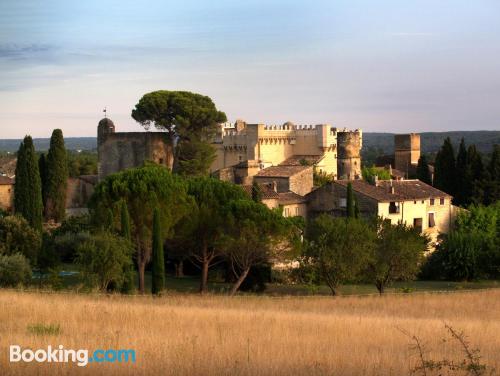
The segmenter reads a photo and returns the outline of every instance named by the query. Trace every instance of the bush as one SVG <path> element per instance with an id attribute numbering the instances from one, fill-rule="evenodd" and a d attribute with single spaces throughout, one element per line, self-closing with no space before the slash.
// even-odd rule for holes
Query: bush
<path id="1" fill-rule="evenodd" d="M 31 269 L 30 264 L 27 258 L 18 252 L 17 254 L 11 255 L 0 255 L 0 286 L 5 287 L 14 287 L 20 285 L 29 283 L 31 279 Z"/>
<path id="2" fill-rule="evenodd" d="M 25 219 L 19 216 L 8 216 L 6 217 L 0 217 L 0 254 L 7 255 L 22 254 L 27 258 L 33 267 L 36 263 L 41 244 L 41 235 L 31 227 Z"/>

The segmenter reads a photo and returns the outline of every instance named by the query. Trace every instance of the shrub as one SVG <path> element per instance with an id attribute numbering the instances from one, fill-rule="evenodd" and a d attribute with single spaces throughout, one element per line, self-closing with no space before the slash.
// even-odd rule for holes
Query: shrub
<path id="1" fill-rule="evenodd" d="M 25 284 L 29 282 L 31 278 L 31 268 L 28 259 L 20 253 L 12 255 L 0 255 L 0 286 L 7 287 L 13 287 L 17 286 L 21 284 Z"/>
<path id="2" fill-rule="evenodd" d="M 8 216 L 6 217 L 0 218 L 0 254 L 7 255 L 13 255 L 18 253 L 24 255 L 29 260 L 31 265 L 35 265 L 41 244 L 41 235 L 31 227 L 25 219 L 19 216 Z"/>

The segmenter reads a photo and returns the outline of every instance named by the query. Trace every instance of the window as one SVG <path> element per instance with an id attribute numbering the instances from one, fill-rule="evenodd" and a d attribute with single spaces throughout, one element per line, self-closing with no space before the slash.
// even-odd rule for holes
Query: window
<path id="1" fill-rule="evenodd" d="M 419 232 L 422 232 L 422 218 L 414 218 L 413 223 L 414 228 L 417 229 L 418 229 Z"/>
<path id="2" fill-rule="evenodd" d="M 416 202 L 418 201 L 414 200 L 414 204 L 418 203 Z"/>
<path id="3" fill-rule="evenodd" d="M 431 198 L 430 201 L 430 205 L 434 205 L 435 203 L 435 202 L 434 198 Z"/>
<path id="4" fill-rule="evenodd" d="M 429 213 L 428 216 L 429 225 L 427 226 L 430 228 L 435 227 L 435 222 L 434 213 Z"/>
<path id="5" fill-rule="evenodd" d="M 339 206 L 342 208 L 346 208 L 347 206 L 347 199 L 345 198 L 340 198 L 339 202 Z"/>
<path id="6" fill-rule="evenodd" d="M 295 207 L 295 216 L 299 216 L 299 207 Z"/>
<path id="7" fill-rule="evenodd" d="M 284 215 L 285 217 L 289 217 L 290 213 L 290 209 L 289 208 L 285 208 L 284 211 Z"/>
<path id="8" fill-rule="evenodd" d="M 422 200 L 421 203 L 424 204 L 424 200 Z"/>
<path id="9" fill-rule="evenodd" d="M 440 198 L 440 205 L 444 205 L 445 203 L 445 199 L 444 198 Z"/>
<path id="10" fill-rule="evenodd" d="M 159 160 L 159 164 L 163 165 L 161 164 L 163 164 L 163 160 L 161 157 Z"/>
<path id="11" fill-rule="evenodd" d="M 391 214 L 395 214 L 400 213 L 400 203 L 398 202 L 390 202 L 389 207 L 389 213 Z"/>

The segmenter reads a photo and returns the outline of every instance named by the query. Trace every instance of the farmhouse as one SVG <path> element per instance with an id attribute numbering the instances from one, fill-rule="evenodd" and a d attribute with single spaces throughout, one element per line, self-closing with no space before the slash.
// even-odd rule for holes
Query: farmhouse
<path id="1" fill-rule="evenodd" d="M 14 194 L 14 179 L 10 178 L 6 176 L 0 176 L 0 210 L 10 211 L 9 212 L 13 210 Z"/>

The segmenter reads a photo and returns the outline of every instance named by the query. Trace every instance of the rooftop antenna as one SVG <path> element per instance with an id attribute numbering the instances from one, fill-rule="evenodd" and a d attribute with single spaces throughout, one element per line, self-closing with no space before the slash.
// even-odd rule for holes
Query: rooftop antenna
<path id="1" fill-rule="evenodd" d="M 107 117 L 107 109 L 105 106 L 103 110 L 104 116 L 106 119 Z"/>

